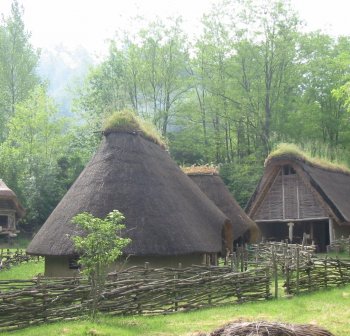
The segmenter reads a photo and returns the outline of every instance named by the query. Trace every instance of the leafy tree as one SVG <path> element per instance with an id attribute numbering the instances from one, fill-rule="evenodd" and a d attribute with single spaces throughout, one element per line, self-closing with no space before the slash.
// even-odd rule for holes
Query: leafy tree
<path id="1" fill-rule="evenodd" d="M 57 174 L 58 170 L 57 163 L 58 159 L 66 154 L 67 143 L 68 137 L 66 133 L 66 119 L 59 117 L 57 108 L 51 98 L 46 95 L 45 88 L 38 86 L 26 100 L 16 105 L 15 113 L 8 122 L 8 137 L 0 146 L 0 174 L 19 196 L 27 212 L 24 222 L 34 227 L 40 226 L 51 212 L 62 196 L 63 191 L 58 184 Z"/>
<path id="2" fill-rule="evenodd" d="M 103 219 L 98 218 L 88 213 L 81 213 L 72 218 L 72 222 L 82 228 L 86 234 L 85 236 L 74 236 L 72 237 L 76 250 L 79 255 L 79 261 L 82 266 L 82 273 L 88 276 L 91 282 L 91 293 L 92 303 L 90 311 L 91 318 L 95 319 L 98 308 L 98 302 L 104 289 L 108 267 L 122 255 L 122 251 L 132 240 L 120 237 L 120 231 L 126 227 L 122 222 L 126 219 L 119 211 L 113 210 Z"/>
<path id="3" fill-rule="evenodd" d="M 22 19 L 23 11 L 19 5 L 17 0 L 14 0 L 11 7 L 11 15 L 7 18 L 3 18 L 0 27 L 0 142 L 6 138 L 7 132 L 6 124 L 10 117 L 14 115 L 17 104 L 26 99 L 33 88 L 41 82 L 35 72 L 38 64 L 39 55 L 38 51 L 33 48 L 29 41 L 30 35 L 26 30 Z"/>

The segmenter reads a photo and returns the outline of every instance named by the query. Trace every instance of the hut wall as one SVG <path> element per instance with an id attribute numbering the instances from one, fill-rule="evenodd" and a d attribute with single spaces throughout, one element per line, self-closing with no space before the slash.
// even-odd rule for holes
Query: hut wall
<path id="1" fill-rule="evenodd" d="M 114 271 L 123 268 L 127 268 L 133 266 L 143 266 L 147 261 L 150 267 L 154 268 L 165 267 L 178 267 L 180 262 L 184 268 L 193 265 L 199 265 L 203 264 L 204 256 L 201 252 L 197 254 L 195 254 L 180 256 L 160 256 L 138 257 L 136 256 L 130 257 L 125 261 L 120 261 L 115 265 L 110 267 L 110 271 Z M 77 269 L 69 269 L 69 257 L 63 256 L 54 257 L 50 256 L 45 256 L 45 276 L 50 277 L 62 277 L 73 276 L 77 274 Z"/>
<path id="2" fill-rule="evenodd" d="M 73 276 L 77 274 L 77 270 L 69 268 L 69 257 L 65 256 L 46 256 L 45 259 L 45 276 L 50 277 L 69 277 Z"/>
<path id="3" fill-rule="evenodd" d="M 264 199 L 259 208 L 253 217 L 253 219 L 257 221 L 262 220 L 279 220 L 321 218 L 328 217 L 326 212 L 319 203 L 311 190 L 307 187 L 296 173 L 294 174 L 284 175 L 282 169 L 281 169 L 274 182 L 264 198 Z"/>

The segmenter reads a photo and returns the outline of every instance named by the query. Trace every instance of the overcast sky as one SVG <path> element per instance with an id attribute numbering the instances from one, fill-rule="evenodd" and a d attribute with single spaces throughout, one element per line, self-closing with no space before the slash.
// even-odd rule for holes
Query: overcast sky
<path id="1" fill-rule="evenodd" d="M 93 53 L 106 48 L 106 39 L 112 38 L 115 31 L 120 27 L 127 28 L 132 27 L 133 23 L 129 18 L 136 15 L 140 15 L 150 20 L 157 15 L 163 17 L 180 15 L 184 17 L 187 31 L 193 30 L 198 31 L 198 22 L 203 13 L 209 10 L 210 4 L 216 0 L 18 0 L 23 4 L 25 12 L 24 19 L 27 29 L 33 33 L 31 41 L 36 47 L 47 48 L 62 44 L 70 48 L 81 45 Z M 300 15 L 308 24 L 311 29 L 323 29 L 330 34 L 339 35 L 350 35 L 349 13 L 350 5 L 350 0 L 292 0 Z M 8 16 L 10 10 L 11 0 L 0 0 L 0 12 Z"/>

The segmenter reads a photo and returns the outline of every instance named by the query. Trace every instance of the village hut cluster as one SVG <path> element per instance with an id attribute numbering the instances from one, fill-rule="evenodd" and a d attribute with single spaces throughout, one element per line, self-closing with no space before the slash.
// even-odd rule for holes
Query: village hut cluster
<path id="1" fill-rule="evenodd" d="M 140 265 L 149 262 L 155 267 L 200 264 L 216 264 L 219 256 L 225 256 L 232 252 L 236 243 L 256 242 L 262 239 L 295 242 L 315 242 L 322 250 L 337 237 L 350 234 L 350 210 L 347 200 L 350 190 L 350 172 L 333 166 L 326 166 L 313 161 L 300 152 L 278 150 L 270 155 L 266 161 L 264 173 L 244 212 L 220 178 L 217 169 L 209 166 L 181 168 L 170 158 L 163 141 L 137 118 L 127 111 L 112 116 L 104 130 L 102 143 L 96 153 L 29 245 L 27 254 L 45 256 L 45 276 L 67 276 L 75 272 L 77 256 L 71 237 L 84 234 L 71 221 L 76 214 L 86 212 L 101 218 L 113 210 L 120 210 L 126 218 L 125 235 L 133 241 L 124 251 L 124 258 L 114 267 Z"/>
<path id="2" fill-rule="evenodd" d="M 75 235 L 84 234 L 70 221 L 77 213 L 88 212 L 98 217 L 104 217 L 114 209 L 121 211 L 126 218 L 126 226 L 125 235 L 133 241 L 124 251 L 126 265 L 136 265 L 150 262 L 154 267 L 199 264 L 205 263 L 216 264 L 219 255 L 225 255 L 232 251 L 233 240 L 249 231 L 254 224 L 231 198 L 229 201 L 234 208 L 231 212 L 239 211 L 238 215 L 233 216 L 220 210 L 180 168 L 171 158 L 160 140 L 149 135 L 136 118 L 132 118 L 132 122 L 122 123 L 122 127 L 114 123 L 104 130 L 104 138 L 97 152 L 31 242 L 27 250 L 28 254 L 45 256 L 45 272 L 46 276 L 71 275 L 75 267 L 72 261 L 77 257 L 71 237 Z"/>

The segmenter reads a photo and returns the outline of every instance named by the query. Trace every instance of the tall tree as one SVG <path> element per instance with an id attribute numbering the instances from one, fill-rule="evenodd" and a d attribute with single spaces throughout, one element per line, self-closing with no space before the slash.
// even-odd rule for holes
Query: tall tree
<path id="1" fill-rule="evenodd" d="M 58 116 L 58 111 L 52 100 L 47 96 L 43 87 L 38 86 L 26 100 L 16 105 L 15 113 L 8 122 L 8 137 L 0 146 L 0 175 L 16 192 L 27 210 L 25 221 L 35 226 L 41 225 L 55 206 L 62 195 L 62 188 L 57 184 L 58 164 L 59 157 L 66 155 L 67 141 L 65 121 Z"/>
<path id="2" fill-rule="evenodd" d="M 35 72 L 38 62 L 38 51 L 33 48 L 29 41 L 30 35 L 26 30 L 22 19 L 23 11 L 16 0 L 14 0 L 11 7 L 11 15 L 7 18 L 2 17 L 2 23 L 0 27 L 0 141 L 4 140 L 7 134 L 6 127 L 6 123 L 11 116 L 15 114 L 16 105 L 28 97 L 30 91 L 39 83 L 39 79 Z"/>

